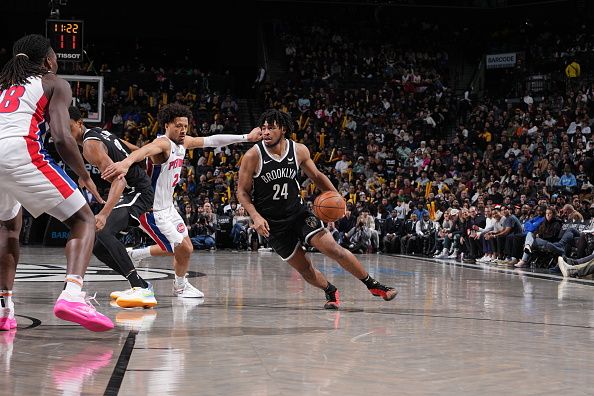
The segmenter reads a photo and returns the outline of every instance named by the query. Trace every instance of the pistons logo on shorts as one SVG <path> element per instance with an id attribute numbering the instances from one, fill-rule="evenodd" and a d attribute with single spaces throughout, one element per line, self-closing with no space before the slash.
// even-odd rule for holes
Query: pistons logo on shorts
<path id="1" fill-rule="evenodd" d="M 179 223 L 177 226 L 177 231 L 180 233 L 184 233 L 185 229 L 185 225 L 183 223 Z"/>

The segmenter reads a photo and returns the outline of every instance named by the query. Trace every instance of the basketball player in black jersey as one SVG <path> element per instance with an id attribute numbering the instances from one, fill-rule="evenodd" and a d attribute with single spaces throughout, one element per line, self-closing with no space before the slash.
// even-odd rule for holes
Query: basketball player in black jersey
<path id="1" fill-rule="evenodd" d="M 286 261 L 299 272 L 307 282 L 325 291 L 327 300 L 324 309 L 339 309 L 339 294 L 337 288 L 326 280 L 322 273 L 314 268 L 309 258 L 301 248 L 302 244 L 309 244 L 328 257 L 337 261 L 342 267 L 362 281 L 373 295 L 381 297 L 387 301 L 392 300 L 397 294 L 396 289 L 381 284 L 372 278 L 353 254 L 340 246 L 336 242 L 320 221 L 307 208 L 301 198 L 297 177 L 300 169 L 323 191 L 336 191 L 330 180 L 317 169 L 306 146 L 288 139 L 284 135 L 292 131 L 293 124 L 288 114 L 271 108 L 260 117 L 259 123 L 264 139 L 246 152 L 240 166 L 237 196 L 240 203 L 250 214 L 257 232 L 268 239 L 269 245 Z"/>
<path id="2" fill-rule="evenodd" d="M 123 276 L 130 282 L 131 289 L 119 293 L 116 299 L 117 306 L 125 307 L 152 307 L 157 304 L 151 285 L 139 276 L 127 252 L 124 244 L 117 238 L 118 234 L 129 226 L 139 224 L 138 219 L 141 214 L 152 209 L 154 194 L 148 174 L 137 164 L 133 164 L 124 177 L 112 180 L 107 200 L 103 208 L 95 217 L 97 233 L 93 253 L 98 259 Z M 129 153 L 128 143 L 122 141 L 109 132 L 98 128 L 87 129 L 83 122 L 80 110 L 72 105 L 69 109 L 70 119 L 70 128 L 73 136 L 79 145 L 83 147 L 83 157 L 90 163 L 102 171 L 115 162 L 125 159 Z"/>

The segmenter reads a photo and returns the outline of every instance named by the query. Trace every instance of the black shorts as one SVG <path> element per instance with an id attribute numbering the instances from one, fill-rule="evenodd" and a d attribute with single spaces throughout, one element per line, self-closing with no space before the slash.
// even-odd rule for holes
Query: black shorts
<path id="1" fill-rule="evenodd" d="M 302 212 L 294 217 L 282 222 L 269 222 L 270 230 L 270 235 L 268 238 L 269 247 L 273 248 L 276 253 L 285 261 L 291 258 L 297 249 L 303 244 L 307 244 L 312 236 L 325 228 L 322 223 L 311 211 L 307 210 Z"/>
<path id="2" fill-rule="evenodd" d="M 153 191 L 143 191 L 141 192 L 135 192 L 123 195 L 114 207 L 114 210 L 121 209 L 126 210 L 131 218 L 133 219 L 132 223 L 136 226 L 140 224 L 138 218 L 139 220 L 140 215 L 151 210 L 153 205 L 154 195 Z"/>

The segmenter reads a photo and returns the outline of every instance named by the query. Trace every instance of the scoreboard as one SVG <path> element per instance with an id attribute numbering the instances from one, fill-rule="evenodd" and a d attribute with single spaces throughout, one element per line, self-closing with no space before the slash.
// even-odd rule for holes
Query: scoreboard
<path id="1" fill-rule="evenodd" d="M 50 41 L 51 45 L 57 56 L 58 61 L 70 61 L 79 62 L 83 60 L 83 44 L 84 22 L 80 20 L 66 20 L 46 19 L 46 36 Z"/>

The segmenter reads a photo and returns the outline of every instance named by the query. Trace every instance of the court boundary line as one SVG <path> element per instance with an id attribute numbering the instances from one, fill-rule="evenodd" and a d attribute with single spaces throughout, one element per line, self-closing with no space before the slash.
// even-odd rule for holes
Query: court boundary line
<path id="1" fill-rule="evenodd" d="M 540 273 L 529 271 L 519 268 L 503 268 L 492 266 L 484 266 L 476 264 L 465 263 L 456 261 L 448 261 L 429 258 L 418 257 L 398 254 L 383 254 L 387 257 L 404 258 L 416 261 L 421 261 L 436 264 L 461 267 L 471 269 L 483 271 L 496 272 L 515 275 L 554 281 L 558 282 L 565 280 L 569 283 L 573 283 L 594 287 L 594 280 L 590 280 L 570 277 L 566 278 L 565 277 L 553 274 Z"/>

